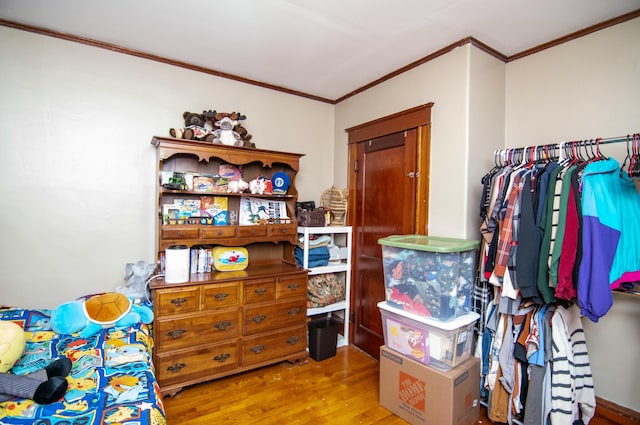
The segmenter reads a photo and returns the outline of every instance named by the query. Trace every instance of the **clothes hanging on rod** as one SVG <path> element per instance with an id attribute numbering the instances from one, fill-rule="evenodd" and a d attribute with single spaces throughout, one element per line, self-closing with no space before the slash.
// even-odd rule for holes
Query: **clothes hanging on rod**
<path id="1" fill-rule="evenodd" d="M 640 280 L 640 245 L 636 236 L 640 231 L 640 196 L 628 174 L 614 158 L 608 158 L 600 152 L 600 144 L 628 141 L 625 137 L 496 151 L 496 166 L 483 177 L 483 190 L 480 214 L 483 220 L 481 231 L 483 238 L 482 278 L 499 288 L 501 296 L 513 300 L 512 308 L 516 308 L 521 300 L 538 304 L 560 301 L 578 301 L 582 313 L 595 322 L 606 313 L 612 302 L 611 289 L 615 289 L 622 282 Z"/>
<path id="2" fill-rule="evenodd" d="M 640 279 L 640 244 L 636 235 L 640 234 L 640 196 L 630 177 L 640 155 L 636 151 L 638 135 L 499 150 L 495 152 L 495 166 L 483 177 L 480 209 L 482 242 L 479 275 L 474 292 L 474 304 L 481 315 L 477 352 L 481 356 L 483 389 L 490 419 L 511 424 L 543 424 L 588 423 L 595 411 L 595 394 L 581 319 L 584 315 L 596 323 L 612 306 L 611 289 L 622 282 Z M 627 156 L 623 165 L 601 153 L 601 145 L 627 142 Z"/>

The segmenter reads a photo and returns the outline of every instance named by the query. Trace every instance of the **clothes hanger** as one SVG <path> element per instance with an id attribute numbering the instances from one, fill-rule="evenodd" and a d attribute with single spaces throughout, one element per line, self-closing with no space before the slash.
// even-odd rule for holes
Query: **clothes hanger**
<path id="1" fill-rule="evenodd" d="M 632 177 L 640 177 L 640 134 L 637 133 L 633 135 L 633 146 L 631 160 L 629 167 L 629 175 Z"/>

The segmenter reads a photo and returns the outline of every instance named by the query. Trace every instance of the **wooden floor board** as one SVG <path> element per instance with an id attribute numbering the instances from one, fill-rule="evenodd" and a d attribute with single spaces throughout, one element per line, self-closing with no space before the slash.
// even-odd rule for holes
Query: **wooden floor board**
<path id="1" fill-rule="evenodd" d="M 285 362 L 185 388 L 173 397 L 164 397 L 168 425 L 287 425 L 297 424 L 312 425 L 337 424 L 392 425 L 407 425 L 405 421 L 378 404 L 379 385 L 379 362 L 353 346 L 338 348 L 336 356 L 319 362 L 310 359 L 306 364 L 293 364 Z M 602 406 L 598 406 L 595 417 L 589 425 L 637 424 L 636 417 L 628 421 L 620 421 L 599 413 Z M 482 408 L 477 424 L 492 424 L 487 418 L 486 409 Z"/>

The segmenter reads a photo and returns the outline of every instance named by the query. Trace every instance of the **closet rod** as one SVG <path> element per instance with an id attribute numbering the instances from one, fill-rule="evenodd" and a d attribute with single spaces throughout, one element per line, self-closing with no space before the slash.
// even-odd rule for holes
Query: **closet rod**
<path id="1" fill-rule="evenodd" d="M 547 144 L 539 145 L 534 145 L 525 147 L 513 148 L 505 148 L 506 150 L 513 149 L 539 148 L 560 148 L 565 145 L 573 143 L 581 143 L 590 142 L 596 144 L 608 144 L 626 142 L 630 142 L 634 140 L 634 137 L 638 137 L 640 133 L 635 133 L 624 136 L 605 138 L 586 139 L 569 141 L 558 143 Z"/>

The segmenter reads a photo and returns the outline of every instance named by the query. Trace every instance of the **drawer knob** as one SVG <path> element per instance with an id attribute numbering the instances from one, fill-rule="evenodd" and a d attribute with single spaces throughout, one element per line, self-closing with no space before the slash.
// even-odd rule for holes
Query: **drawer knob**
<path id="1" fill-rule="evenodd" d="M 293 284 L 289 284 L 288 287 L 290 290 L 294 291 L 298 289 L 299 285 L 298 283 L 291 283 Z"/>
<path id="2" fill-rule="evenodd" d="M 177 373 L 181 371 L 181 369 L 185 367 L 185 363 L 177 363 L 175 364 L 167 367 L 167 368 L 170 372 Z"/>
<path id="3" fill-rule="evenodd" d="M 261 352 L 265 349 L 265 346 L 261 344 L 256 346 L 255 346 L 250 349 L 250 350 L 256 354 L 260 353 Z"/>
<path id="4" fill-rule="evenodd" d="M 265 288 L 258 288 L 253 291 L 258 295 L 264 295 L 267 291 L 267 289 Z"/>
<path id="5" fill-rule="evenodd" d="M 294 316 L 300 313 L 301 309 L 297 307 L 294 307 L 288 311 L 288 313 L 290 316 Z"/>
<path id="6" fill-rule="evenodd" d="M 183 231 L 180 231 L 179 234 L 180 237 L 184 237 L 184 235 L 185 235 Z"/>
<path id="7" fill-rule="evenodd" d="M 167 335 L 175 339 L 182 337 L 183 334 L 187 332 L 186 331 L 185 329 L 178 329 L 174 330 L 167 332 Z"/>
<path id="8" fill-rule="evenodd" d="M 266 319 L 266 316 L 264 315 L 259 315 L 251 318 L 251 320 L 257 324 L 260 323 Z"/>
<path id="9" fill-rule="evenodd" d="M 228 296 L 230 294 L 226 293 L 218 293 L 214 295 L 215 299 L 219 301 L 225 300 Z"/>
<path id="10" fill-rule="evenodd" d="M 176 306 L 181 306 L 188 301 L 184 298 L 175 298 L 170 301 L 170 303 Z"/>
<path id="11" fill-rule="evenodd" d="M 225 362 L 231 355 L 228 353 L 222 353 L 222 354 L 215 356 L 214 359 L 220 363 L 221 363 Z"/>
<path id="12" fill-rule="evenodd" d="M 231 326 L 231 322 L 228 320 L 226 320 L 215 324 L 214 327 L 222 331 L 224 331 L 227 327 Z"/>
<path id="13" fill-rule="evenodd" d="M 297 344 L 300 340 L 301 338 L 297 336 L 293 336 L 289 338 L 288 338 L 286 342 L 291 345 L 293 345 Z"/>

